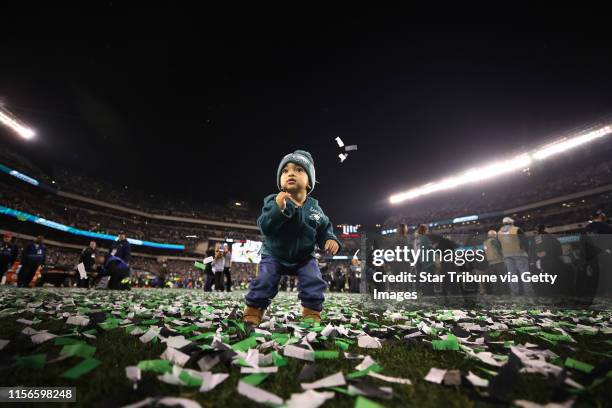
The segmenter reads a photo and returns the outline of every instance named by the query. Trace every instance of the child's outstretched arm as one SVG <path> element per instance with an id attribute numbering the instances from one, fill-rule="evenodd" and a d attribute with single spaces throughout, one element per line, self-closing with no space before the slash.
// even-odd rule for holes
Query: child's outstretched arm
<path id="1" fill-rule="evenodd" d="M 320 249 L 324 249 L 327 251 L 332 252 L 333 255 L 341 250 L 342 246 L 339 240 L 335 235 L 333 231 L 333 225 L 329 219 L 330 218 L 325 217 L 326 221 L 320 225 L 317 234 L 317 243 Z M 330 248 L 329 240 L 337 244 L 337 248 Z M 333 247 L 335 245 L 331 245 Z"/>
<path id="2" fill-rule="evenodd" d="M 288 194 L 282 192 L 276 195 L 270 195 L 264 199 L 264 205 L 262 209 L 262 213 L 258 219 L 257 224 L 264 235 L 271 235 L 278 231 L 294 214 L 294 207 L 285 203 L 283 210 L 280 208 L 276 198 L 281 194 Z"/>

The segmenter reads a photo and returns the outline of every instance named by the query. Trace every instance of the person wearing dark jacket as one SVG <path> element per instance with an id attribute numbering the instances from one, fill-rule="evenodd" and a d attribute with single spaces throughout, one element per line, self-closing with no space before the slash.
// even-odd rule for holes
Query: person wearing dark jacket
<path id="1" fill-rule="evenodd" d="M 4 234 L 2 243 L 0 245 L 0 281 L 4 275 L 7 271 L 13 264 L 17 258 L 18 254 L 18 249 L 16 245 L 12 242 L 12 235 L 8 233 Z"/>
<path id="2" fill-rule="evenodd" d="M 544 295 L 553 295 L 565 293 L 571 283 L 569 278 L 569 274 L 562 260 L 562 249 L 561 244 L 555 236 L 548 233 L 545 225 L 538 225 L 537 230 L 537 234 L 534 238 L 534 250 L 537 258 L 536 265 L 542 272 L 554 275 L 558 275 L 559 278 L 555 286 L 547 285 L 540 285 L 540 293 Z"/>
<path id="3" fill-rule="evenodd" d="M 158 286 L 163 289 L 164 287 L 165 289 L 167 274 L 168 276 L 168 271 L 167 264 L 164 262 L 160 268 L 158 274 Z"/>
<path id="4" fill-rule="evenodd" d="M 212 262 L 210 262 L 205 265 L 204 270 L 205 278 L 204 291 L 208 292 L 212 291 L 212 287 L 214 279 L 214 274 L 212 268 Z M 206 252 L 206 257 L 208 258 L 213 257 L 214 259 L 215 253 L 215 247 L 209 247 Z"/>
<path id="5" fill-rule="evenodd" d="M 607 216 L 602 210 L 598 210 L 592 215 L 592 220 L 584 229 L 585 234 L 581 236 L 582 250 L 585 263 L 585 271 L 578 276 L 578 286 L 581 293 L 591 297 L 597 294 L 610 294 L 612 283 L 612 277 L 609 272 L 612 268 L 612 228 L 607 222 Z"/>
<path id="6" fill-rule="evenodd" d="M 131 256 L 131 247 L 129 241 L 128 241 L 124 232 L 120 232 L 118 236 L 118 240 L 114 243 L 111 249 L 111 255 L 115 256 L 123 260 L 127 264 L 129 265 Z"/>
<path id="7" fill-rule="evenodd" d="M 83 263 L 85 270 L 89 276 L 84 279 L 79 278 L 77 282 L 77 287 L 89 287 L 89 281 L 90 283 L 89 275 L 94 272 L 95 258 L 97 254 L 97 245 L 95 241 L 90 241 L 89 246 L 85 247 L 82 251 L 80 256 L 79 263 Z"/>
<path id="8" fill-rule="evenodd" d="M 96 257 L 96 263 L 99 267 L 100 273 L 101 275 L 110 277 L 108 288 L 113 289 L 124 290 L 129 289 L 129 285 L 124 283 L 123 280 L 127 278 L 130 273 L 130 266 L 120 258 L 109 254 L 98 254 Z"/>
<path id="9" fill-rule="evenodd" d="M 18 287 L 28 287 L 34 276 L 37 270 L 40 266 L 45 264 L 46 256 L 46 248 L 44 244 L 44 236 L 38 236 L 36 240 L 25 247 L 21 255 L 21 267 L 18 278 Z"/>

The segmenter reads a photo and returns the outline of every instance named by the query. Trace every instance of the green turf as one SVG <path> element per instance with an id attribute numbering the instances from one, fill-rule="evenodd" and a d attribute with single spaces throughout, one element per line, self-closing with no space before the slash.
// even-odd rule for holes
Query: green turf
<path id="1" fill-rule="evenodd" d="M 201 393 L 195 388 L 171 385 L 159 381 L 155 373 L 145 371 L 136 391 L 126 378 L 124 368 L 143 360 L 157 359 L 166 347 L 159 342 L 144 344 L 121 327 L 105 331 L 92 323 L 86 329 L 97 328 L 96 339 L 78 338 L 97 348 L 93 357 L 101 360 L 102 364 L 91 372 L 76 380 L 68 380 L 61 377 L 64 372 L 81 361 L 81 357 L 71 357 L 65 360 L 48 364 L 41 369 L 14 366 L 14 357 L 46 353 L 49 361 L 58 355 L 62 347 L 51 340 L 39 345 L 32 345 L 27 336 L 19 334 L 26 326 L 15 321 L 20 318 L 29 319 L 39 318 L 43 321 L 32 326 L 36 330 L 46 330 L 57 335 L 71 333 L 75 327 L 66 325 L 65 319 L 55 319 L 55 310 L 48 308 L 49 314 L 20 311 L 29 302 L 54 299 L 65 304 L 68 298 L 74 298 L 75 305 L 66 306 L 60 311 L 75 313 L 86 295 L 81 291 L 74 292 L 42 289 L 18 291 L 17 304 L 6 302 L 8 291 L 14 295 L 15 288 L 0 288 L 0 295 L 5 301 L 0 303 L 0 338 L 12 340 L 0 353 L 0 385 L 5 386 L 19 385 L 28 386 L 77 386 L 77 405 L 88 407 L 111 407 L 136 402 L 150 396 L 178 396 L 195 400 L 205 407 L 241 407 L 255 404 L 236 393 L 237 382 L 241 376 L 237 367 L 220 364 L 213 368 L 212 372 L 230 372 L 230 377 L 213 391 Z M 381 374 L 411 379 L 413 385 L 390 384 L 376 379 L 372 383 L 381 386 L 392 386 L 395 396 L 392 400 L 376 399 L 382 406 L 452 407 L 495 406 L 492 402 L 480 397 L 480 391 L 468 386 L 447 386 L 428 383 L 422 379 L 432 367 L 458 369 L 465 373 L 469 370 L 484 378 L 492 378 L 479 368 L 493 369 L 480 362 L 468 359 L 459 351 L 436 351 L 426 342 L 405 343 L 395 338 L 383 343 L 383 349 L 360 349 L 355 341 L 349 348 L 349 352 L 369 355 L 383 367 Z M 528 333 L 501 332 L 497 340 L 512 340 L 516 343 L 530 342 L 553 351 L 563 358 L 570 357 L 595 366 L 610 356 L 612 335 L 599 333 L 595 335 L 571 334 L 578 342 L 568 345 L 563 342 L 554 344 Z M 554 398 L 552 382 L 538 374 L 521 374 L 507 400 L 524 399 L 546 404 Z M 288 358 L 288 363 L 258 386 L 288 400 L 291 393 L 303 392 L 295 379 L 304 365 L 304 361 Z M 227 295 L 209 294 L 193 291 L 193 295 L 178 301 L 183 303 L 172 305 L 187 313 L 197 313 L 197 307 L 212 299 L 212 304 L 230 309 L 241 306 L 243 292 Z M 342 350 L 331 339 L 314 345 L 318 350 L 340 350 L 340 359 L 316 360 L 316 379 L 341 371 L 348 375 L 360 361 L 344 359 Z M 186 292 L 179 290 L 162 294 L 154 290 L 138 290 L 111 295 L 117 311 L 125 311 L 126 301 L 141 303 L 146 307 L 155 307 L 157 302 L 175 292 L 179 297 Z M 609 376 L 603 383 L 576 394 L 576 406 L 607 407 L 612 399 L 612 382 Z M 329 304 L 345 304 L 347 312 L 357 310 L 364 305 L 356 298 L 346 298 L 351 295 L 334 294 L 329 297 Z M 356 397 L 336 393 L 335 398 L 326 402 L 325 407 L 354 407 Z M 277 303 L 287 307 L 298 302 L 295 294 L 280 294 Z M 366 321 L 392 325 L 397 323 L 378 316 L 370 316 L 363 310 Z M 587 374 L 571 369 L 574 380 L 587 385 Z M 153 316 L 136 314 L 139 322 L 151 320 Z M 191 360 L 187 368 L 198 369 L 196 362 Z M 200 339 L 198 344 L 210 344 L 210 339 Z M 113 312 L 110 307 L 105 306 L 105 313 Z M 49 404 L 57 408 L 63 404 Z M 92 296 L 94 305 L 97 293 Z M 189 298 L 193 303 L 185 303 Z"/>

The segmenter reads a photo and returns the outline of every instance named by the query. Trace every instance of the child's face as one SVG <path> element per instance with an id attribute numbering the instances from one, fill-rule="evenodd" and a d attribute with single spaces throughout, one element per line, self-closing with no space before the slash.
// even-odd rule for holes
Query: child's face
<path id="1" fill-rule="evenodd" d="M 295 192 L 307 189 L 309 180 L 308 175 L 304 168 L 294 163 L 290 163 L 285 166 L 281 172 L 281 186 L 285 191 L 290 192 Z"/>

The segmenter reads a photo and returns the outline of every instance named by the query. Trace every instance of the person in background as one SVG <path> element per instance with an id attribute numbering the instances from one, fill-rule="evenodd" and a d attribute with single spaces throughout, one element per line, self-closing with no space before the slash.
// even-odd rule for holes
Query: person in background
<path id="1" fill-rule="evenodd" d="M 223 273 L 225 277 L 225 289 L 227 292 L 231 292 L 232 283 L 231 272 L 231 258 L 232 254 L 230 250 L 229 244 L 225 243 L 223 244 L 224 260 L 224 266 Z"/>
<path id="2" fill-rule="evenodd" d="M 22 252 L 21 257 L 21 267 L 18 278 L 18 287 L 28 287 L 39 267 L 45 264 L 46 256 L 46 248 L 44 244 L 44 237 L 40 234 L 34 242 L 27 245 Z"/>
<path id="3" fill-rule="evenodd" d="M 122 230 L 118 236 L 118 240 L 113 243 L 110 253 L 113 256 L 115 256 L 121 259 L 127 264 L 129 265 L 131 257 L 131 246 L 129 242 L 126 237 L 126 235 Z"/>
<path id="4" fill-rule="evenodd" d="M 110 277 L 108 284 L 108 289 L 126 290 L 129 289 L 129 285 L 124 282 L 129 276 L 130 272 L 130 268 L 128 264 L 119 257 L 108 254 L 98 254 L 96 257 L 96 265 L 98 265 L 101 275 L 104 276 Z"/>
<path id="5" fill-rule="evenodd" d="M 346 282 L 346 276 L 341 267 L 338 267 L 336 270 L 337 281 L 336 279 L 337 289 L 336 287 L 337 292 L 342 292 L 345 290 Z"/>
<path id="6" fill-rule="evenodd" d="M 520 277 L 523 272 L 529 272 L 528 250 L 528 245 L 527 240 L 522 230 L 514 225 L 514 220 L 508 216 L 502 219 L 503 225 L 497 233 L 497 237 L 501 245 L 504 258 L 504 262 L 509 273 L 518 276 L 519 282 L 510 282 L 510 290 L 512 297 L 521 294 L 529 296 L 533 295 L 533 290 L 531 284 L 520 280 Z"/>
<path id="7" fill-rule="evenodd" d="M 82 251 L 80 256 L 79 263 L 83 263 L 86 273 L 87 271 L 88 277 L 84 279 L 80 279 L 80 275 L 78 276 L 77 285 L 79 287 L 89 287 L 90 280 L 89 276 L 94 272 L 95 258 L 97 254 L 97 245 L 95 241 L 90 241 L 89 246 L 85 247 Z"/>
<path id="8" fill-rule="evenodd" d="M 12 242 L 13 238 L 10 233 L 5 233 L 3 237 L 3 241 L 0 245 L 0 281 L 2 280 L 4 275 L 13 264 L 17 258 L 18 254 L 18 249 L 16 245 Z"/>
<path id="9" fill-rule="evenodd" d="M 225 258 L 223 248 L 219 247 L 216 248 L 214 260 L 212 264 L 212 268 L 214 276 L 214 281 L 215 291 L 223 291 L 223 274 L 225 263 Z"/>
<path id="10" fill-rule="evenodd" d="M 428 226 L 424 224 L 420 224 L 414 232 L 414 238 L 413 249 L 425 252 L 432 248 L 432 244 L 431 241 L 427 235 L 429 231 Z M 431 257 L 426 257 L 417 262 L 416 269 L 417 274 L 424 272 L 431 274 L 435 274 L 435 264 L 434 259 L 428 259 Z M 432 283 L 420 283 L 420 287 L 423 295 L 434 295 L 434 287 Z"/>
<path id="11" fill-rule="evenodd" d="M 162 288 L 162 290 L 165 286 L 166 282 L 166 278 L 168 274 L 168 270 L 166 262 L 164 262 L 160 268 L 159 270 L 158 277 L 158 287 Z"/>
<path id="12" fill-rule="evenodd" d="M 502 247 L 497 237 L 497 233 L 495 230 L 491 230 L 487 233 L 488 237 L 484 244 L 485 255 L 488 265 L 488 270 L 491 275 L 497 275 L 497 283 L 492 283 L 487 285 L 488 293 L 499 295 L 504 295 L 509 293 L 509 288 L 507 283 L 501 281 L 500 276 L 504 275 L 507 273 L 502 252 Z"/>
<path id="13" fill-rule="evenodd" d="M 611 294 L 612 277 L 610 273 L 612 266 L 612 228 L 607 222 L 607 217 L 603 210 L 597 210 L 592 216 L 591 222 L 584 229 L 585 234 L 581 236 L 581 244 L 585 265 L 585 271 L 578 276 L 578 285 L 582 293 L 590 297 L 599 294 Z M 602 275 L 602 271 L 607 272 Z"/>
<path id="14" fill-rule="evenodd" d="M 565 293 L 569 284 L 568 279 L 568 274 L 562 260 L 562 250 L 561 245 L 557 238 L 546 231 L 546 226 L 542 224 L 537 226 L 537 234 L 534 239 L 534 250 L 537 258 L 536 267 L 544 273 L 548 273 L 554 275 L 559 275 L 554 287 L 547 285 L 542 286 L 542 295 L 552 295 Z"/>
<path id="15" fill-rule="evenodd" d="M 213 280 L 214 276 L 212 268 L 212 261 L 211 263 L 207 263 L 204 268 L 205 279 L 204 290 L 205 291 L 207 292 L 212 291 Z M 206 257 L 213 257 L 214 259 L 215 253 L 215 248 L 213 247 L 208 247 L 208 248 L 206 252 Z"/>

